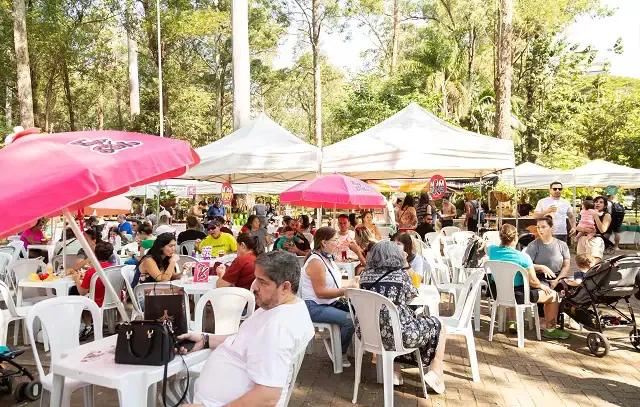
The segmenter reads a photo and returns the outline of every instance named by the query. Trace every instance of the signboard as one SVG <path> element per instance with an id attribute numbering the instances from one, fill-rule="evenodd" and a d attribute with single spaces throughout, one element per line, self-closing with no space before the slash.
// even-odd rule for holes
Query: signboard
<path id="1" fill-rule="evenodd" d="M 194 185 L 187 187 L 187 195 L 191 196 L 195 196 L 197 191 L 196 186 Z"/>
<path id="2" fill-rule="evenodd" d="M 221 196 L 222 204 L 225 205 L 230 205 L 232 201 L 233 197 L 233 189 L 231 184 L 227 182 L 226 182 L 222 184 L 221 191 Z"/>
<path id="3" fill-rule="evenodd" d="M 429 184 L 429 192 L 432 199 L 437 200 L 443 198 L 447 190 L 447 186 L 446 181 L 441 175 L 435 175 L 431 177 Z"/>
<path id="4" fill-rule="evenodd" d="M 209 271 L 210 267 L 208 262 L 197 262 L 195 265 L 193 275 L 193 282 L 195 283 L 208 282 L 209 275 Z"/>
<path id="5" fill-rule="evenodd" d="M 605 188 L 605 193 L 607 196 L 612 195 L 616 195 L 618 192 L 618 187 L 613 185 L 610 185 Z"/>

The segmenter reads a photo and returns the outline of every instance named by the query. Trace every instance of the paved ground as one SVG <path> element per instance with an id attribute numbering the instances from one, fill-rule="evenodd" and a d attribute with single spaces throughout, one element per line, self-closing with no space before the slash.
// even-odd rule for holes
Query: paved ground
<path id="1" fill-rule="evenodd" d="M 527 331 L 525 347 L 518 350 L 516 334 L 496 334 L 493 342 L 488 342 L 489 319 L 488 310 L 484 304 L 481 330 L 475 337 L 480 368 L 481 382 L 472 382 L 465 343 L 462 337 L 450 337 L 446 343 L 445 395 L 430 394 L 428 399 L 424 399 L 416 368 L 404 370 L 404 386 L 396 386 L 394 394 L 396 406 L 562 406 L 640 406 L 640 354 L 629 343 L 627 330 L 609 331 L 608 336 L 623 338 L 618 342 L 612 342 L 612 352 L 604 358 L 597 358 L 591 355 L 586 347 L 586 332 L 571 331 L 572 337 L 566 341 L 536 340 L 533 331 Z M 313 355 L 305 357 L 290 404 L 291 407 L 308 406 L 351 406 L 355 368 L 346 368 L 343 374 L 335 375 L 322 345 L 318 341 Z M 358 406 L 383 406 L 382 385 L 375 382 L 375 366 L 367 354 L 363 366 L 363 380 L 358 397 Z M 109 389 L 96 388 L 96 406 L 118 406 L 117 394 Z M 29 350 L 19 359 L 31 367 L 32 373 L 36 370 Z M 0 406 L 17 405 L 10 396 L 0 396 Z M 82 394 L 73 395 L 73 406 L 82 406 Z M 640 312 L 640 302 L 634 300 L 633 305 L 636 312 Z M 22 406 L 37 406 L 37 403 L 21 403 Z M 447 315 L 448 311 L 443 309 L 442 314 Z"/>

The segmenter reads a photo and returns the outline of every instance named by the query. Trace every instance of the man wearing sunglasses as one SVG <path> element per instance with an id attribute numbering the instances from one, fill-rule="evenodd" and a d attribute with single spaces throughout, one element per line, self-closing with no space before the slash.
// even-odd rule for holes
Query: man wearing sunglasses
<path id="1" fill-rule="evenodd" d="M 548 215 L 554 218 L 554 227 L 553 236 L 569 244 L 568 236 L 567 219 L 569 222 L 570 230 L 575 228 L 576 224 L 576 218 L 569 201 L 561 198 L 563 187 L 562 183 L 558 182 L 553 182 L 550 186 L 550 196 L 539 200 L 534 211 L 534 215 L 539 218 Z"/>

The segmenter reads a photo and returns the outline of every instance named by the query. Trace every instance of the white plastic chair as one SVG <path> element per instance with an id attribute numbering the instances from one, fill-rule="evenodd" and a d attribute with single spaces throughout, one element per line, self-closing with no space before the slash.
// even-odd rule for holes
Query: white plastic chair
<path id="1" fill-rule="evenodd" d="M 7 237 L 7 241 L 14 241 L 19 240 L 22 238 L 18 235 L 13 235 L 15 236 L 11 236 Z"/>
<path id="2" fill-rule="evenodd" d="M 76 254 L 68 254 L 64 255 L 66 258 L 65 262 L 63 262 L 63 255 L 56 255 L 52 260 L 52 264 L 54 272 L 64 272 L 63 266 L 66 262 L 67 267 L 73 267 L 78 257 Z"/>
<path id="3" fill-rule="evenodd" d="M 480 381 L 480 377 L 473 331 L 471 325 L 471 319 L 472 313 L 475 308 L 477 299 L 479 299 L 479 291 L 485 274 L 484 271 L 476 271 L 467 278 L 460 291 L 460 296 L 456 305 L 455 312 L 452 317 L 445 317 L 441 319 L 447 330 L 447 335 L 463 335 L 466 340 L 473 381 Z"/>
<path id="4" fill-rule="evenodd" d="M 467 244 L 469 239 L 475 236 L 475 232 L 471 231 L 460 231 L 462 232 L 457 232 L 452 235 L 454 243 L 457 244 L 462 244 L 466 245 Z"/>
<path id="5" fill-rule="evenodd" d="M 214 315 L 215 331 L 215 335 L 229 335 L 237 333 L 243 313 L 246 307 L 246 317 L 248 318 L 253 312 L 255 308 L 255 297 L 252 292 L 243 288 L 235 287 L 225 287 L 223 288 L 217 288 L 206 293 L 200 298 L 195 307 L 195 331 L 202 331 L 203 327 L 203 319 L 205 306 L 209 302 L 211 303 Z"/>
<path id="6" fill-rule="evenodd" d="M 168 282 L 160 282 L 158 283 L 152 282 L 150 283 L 139 283 L 133 290 L 134 295 L 132 301 L 138 302 L 137 303 L 138 308 L 144 317 L 144 299 L 148 292 L 152 293 L 158 291 L 159 295 L 164 294 L 164 290 L 169 290 L 177 293 L 181 292 L 181 288 Z M 188 306 L 188 302 L 186 302 L 187 308 Z M 132 320 L 134 319 L 132 315 Z"/>
<path id="7" fill-rule="evenodd" d="M 9 280 L 8 286 L 13 290 L 17 290 L 19 281 L 28 280 L 30 274 L 38 272 L 39 267 L 42 271 L 46 271 L 46 265 L 43 261 L 36 259 L 20 259 L 14 261 L 7 266 L 7 277 Z M 47 298 L 38 295 L 38 288 L 24 288 L 22 297 L 23 301 L 27 300 L 33 303 Z M 52 290 L 47 289 L 47 293 Z"/>
<path id="8" fill-rule="evenodd" d="M 362 361 L 365 350 L 378 355 L 376 363 L 382 363 L 384 396 L 384 407 L 393 407 L 393 366 L 394 360 L 397 356 L 411 353 L 415 353 L 425 398 L 428 398 L 420 352 L 418 348 L 405 348 L 402 342 L 402 335 L 397 308 L 389 299 L 375 292 L 359 289 L 347 289 L 345 295 L 349 300 L 353 308 L 349 310 L 354 321 L 357 314 L 361 335 L 360 340 L 355 335 L 355 377 L 352 403 L 357 403 L 358 390 L 361 378 Z M 381 310 L 384 305 L 387 309 L 389 314 L 391 326 L 394 334 L 394 351 L 387 351 L 384 347 L 381 335 L 381 328 L 379 323 Z"/>
<path id="9" fill-rule="evenodd" d="M 12 255 L 8 253 L 4 252 L 0 252 L 0 281 L 7 282 L 8 282 L 8 278 L 7 267 L 12 260 Z"/>
<path id="10" fill-rule="evenodd" d="M 120 268 L 120 272 L 123 278 L 126 290 L 130 300 L 132 304 L 132 309 L 131 320 L 136 320 L 139 316 L 143 316 L 143 312 L 140 308 L 139 303 L 135 298 L 134 291 L 131 284 L 135 275 L 135 270 L 136 266 L 132 265 L 125 265 Z"/>
<path id="11" fill-rule="evenodd" d="M 101 309 L 103 313 L 107 312 L 106 316 L 107 316 L 106 320 L 108 327 L 110 333 L 115 333 L 115 328 L 118 318 L 117 305 L 117 299 L 112 298 L 112 297 L 105 288 L 104 300 Z M 123 266 L 115 266 L 111 267 L 108 267 L 104 269 L 107 278 L 118 295 L 121 293 L 121 290 L 124 280 L 121 270 Z M 96 272 L 92 277 L 90 281 L 89 298 L 95 301 L 95 292 L 96 284 L 100 275 Z"/>
<path id="12" fill-rule="evenodd" d="M 418 240 L 421 240 L 421 236 L 414 230 L 407 230 L 405 233 L 409 234 L 412 238 L 414 238 Z"/>
<path id="13" fill-rule="evenodd" d="M 434 247 L 434 244 L 439 236 L 440 236 L 440 232 L 430 232 L 425 234 L 425 239 L 428 244 L 432 247 Z"/>
<path id="14" fill-rule="evenodd" d="M 456 303 L 459 295 L 458 294 L 462 288 L 462 284 L 443 282 L 439 279 L 435 268 L 431 266 L 430 274 L 431 280 L 440 294 L 444 293 L 449 295 L 449 306 L 452 300 L 453 300 L 455 308 L 457 307 Z"/>
<path id="15" fill-rule="evenodd" d="M 311 246 L 313 246 L 314 238 L 314 236 L 309 232 L 303 232 L 303 234 L 308 241 L 310 242 Z"/>
<path id="16" fill-rule="evenodd" d="M 483 239 L 487 244 L 488 245 L 500 245 L 501 243 L 498 231 L 488 231 L 483 234 Z"/>
<path id="17" fill-rule="evenodd" d="M 287 392 L 284 403 L 281 407 L 287 407 L 296 384 L 296 380 L 305 355 L 305 349 L 308 344 L 305 344 L 299 348 L 293 360 L 291 374 L 288 383 L 288 385 L 282 390 Z M 313 341 L 313 338 L 310 340 Z"/>
<path id="18" fill-rule="evenodd" d="M 461 231 L 459 227 L 453 226 L 446 226 L 448 227 L 443 227 L 440 232 L 444 234 L 449 237 L 452 237 L 454 233 L 460 232 Z"/>
<path id="19" fill-rule="evenodd" d="M 79 346 L 79 331 L 82 312 L 86 309 L 90 311 L 94 326 L 94 340 L 102 339 L 102 314 L 94 301 L 82 296 L 66 296 L 49 299 L 32 306 L 27 315 L 27 329 L 38 371 L 38 375 L 45 391 L 52 392 L 53 376 L 51 372 L 45 374 L 36 346 L 34 330 L 34 323 L 37 318 L 48 334 L 49 340 L 51 361 L 50 366 L 54 365 L 66 352 Z M 88 407 L 93 406 L 93 385 L 85 382 L 67 378 L 64 385 L 62 405 L 66 407 L 70 406 L 71 395 L 74 390 L 84 387 L 84 405 Z"/>
<path id="20" fill-rule="evenodd" d="M 133 242 L 125 245 L 120 249 L 120 255 L 123 256 L 129 255 L 133 253 L 138 253 L 138 244 L 137 242 Z"/>
<path id="21" fill-rule="evenodd" d="M 186 255 L 190 256 L 195 249 L 196 244 L 196 240 L 187 240 L 189 241 L 185 241 L 179 245 L 178 246 L 176 253 L 180 255 Z"/>
<path id="22" fill-rule="evenodd" d="M 493 302 L 491 312 L 491 322 L 489 334 L 489 341 L 492 341 L 494 327 L 496 315 L 499 307 L 514 308 L 516 309 L 516 319 L 518 339 L 518 348 L 524 347 L 524 313 L 526 309 L 531 309 L 534 316 L 537 339 L 541 341 L 540 324 L 539 316 L 537 310 L 537 303 L 530 302 L 530 291 L 527 271 L 520 266 L 514 263 L 498 261 L 486 261 L 484 265 L 485 271 L 492 274 L 496 285 L 496 300 Z M 518 272 L 522 273 L 524 285 L 524 304 L 517 304 L 514 292 L 514 280 Z M 506 310 L 503 308 L 502 313 Z"/>
<path id="23" fill-rule="evenodd" d="M 342 359 L 342 342 L 340 332 L 340 325 L 317 322 L 313 322 L 314 329 L 318 331 L 321 335 L 323 344 L 332 363 L 334 368 L 334 373 L 338 374 L 343 372 Z M 312 340 L 308 345 L 306 353 L 308 354 L 312 354 L 314 349 L 314 341 Z"/>
<path id="24" fill-rule="evenodd" d="M 451 267 L 452 271 L 452 283 L 462 283 L 466 277 L 465 269 L 463 264 L 463 260 L 466 249 L 466 246 L 458 245 L 452 245 L 447 247 L 445 252 L 445 256 L 449 263 Z"/>
<path id="25" fill-rule="evenodd" d="M 379 226 L 378 228 L 380 232 L 382 238 L 388 238 L 392 230 L 390 227 Z"/>
<path id="26" fill-rule="evenodd" d="M 13 347 L 17 346 L 19 331 L 19 321 L 24 320 L 31 307 L 29 306 L 16 307 L 9 288 L 5 282 L 0 281 L 0 299 L 2 299 L 6 305 L 7 309 L 0 310 L 0 346 L 7 346 L 7 341 L 9 328 L 9 324 L 15 321 L 14 326 L 14 334 Z M 23 339 L 27 345 L 26 329 L 23 322 Z"/>
<path id="27" fill-rule="evenodd" d="M 25 246 L 24 248 L 24 244 L 25 243 L 20 240 L 12 240 L 14 241 L 10 241 L 7 245 L 9 247 L 13 247 L 15 248 L 13 261 L 14 260 L 15 261 L 19 259 L 21 255 L 23 259 L 27 259 L 28 255 Z"/>
<path id="28" fill-rule="evenodd" d="M 182 272 L 183 270 L 183 265 L 186 263 L 191 262 L 195 262 L 199 261 L 195 258 L 190 256 L 180 254 L 179 256 L 179 260 L 176 262 L 177 272 Z M 192 273 L 187 273 L 190 274 Z"/>

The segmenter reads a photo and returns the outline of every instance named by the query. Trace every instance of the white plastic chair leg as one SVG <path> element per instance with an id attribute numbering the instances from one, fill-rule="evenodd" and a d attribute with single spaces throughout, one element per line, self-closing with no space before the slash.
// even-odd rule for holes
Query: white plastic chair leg
<path id="1" fill-rule="evenodd" d="M 343 373 L 342 358 L 342 348 L 340 331 L 340 327 L 337 325 L 331 325 L 331 337 L 332 349 L 334 368 L 334 373 Z"/>
<path id="2" fill-rule="evenodd" d="M 360 341 L 356 339 L 355 344 L 355 372 L 354 387 L 352 403 L 355 404 L 357 403 L 357 399 L 360 381 L 361 381 L 361 375 L 362 361 L 364 353 L 364 349 L 361 345 Z"/>
<path id="3" fill-rule="evenodd" d="M 474 328 L 476 332 L 480 332 L 480 326 L 481 306 L 481 300 L 480 295 L 477 295 L 476 300 L 476 302 L 474 308 Z"/>
<path id="4" fill-rule="evenodd" d="M 315 335 L 309 342 L 306 348 L 305 353 L 308 355 L 312 355 L 313 353 L 314 347 Z"/>
<path id="5" fill-rule="evenodd" d="M 0 326 L 0 346 L 6 346 L 7 342 L 8 334 L 8 328 L 9 323 L 6 321 L 2 321 L 2 323 Z"/>
<path id="6" fill-rule="evenodd" d="M 393 407 L 394 401 L 393 370 L 393 364 L 394 358 L 388 353 L 383 355 L 379 355 L 382 362 L 383 374 L 384 405 L 386 407 Z"/>
<path id="7" fill-rule="evenodd" d="M 495 300 L 492 305 L 491 312 L 491 318 L 489 334 L 488 340 L 491 342 L 493 337 L 494 328 L 496 317 L 496 316 L 498 309 L 498 304 Z"/>
<path id="8" fill-rule="evenodd" d="M 148 401 L 148 392 L 139 380 L 132 380 L 122 384 L 118 389 L 119 393 L 119 405 L 122 407 L 143 407 L 147 405 Z"/>
<path id="9" fill-rule="evenodd" d="M 13 346 L 16 347 L 17 347 L 18 342 L 18 338 L 21 325 L 22 326 L 24 326 L 24 320 L 15 320 L 14 323 L 14 331 Z"/>
<path id="10" fill-rule="evenodd" d="M 518 343 L 518 347 L 523 349 L 524 345 L 524 308 L 517 307 L 516 310 L 516 321 L 517 327 Z"/>
<path id="11" fill-rule="evenodd" d="M 424 382 L 424 377 L 425 373 L 424 370 L 424 366 L 422 362 L 421 355 L 419 349 L 416 349 L 414 353 L 418 364 L 418 367 L 420 375 L 420 379 L 422 383 L 423 392 L 425 399 L 429 398 L 425 381 Z"/>
<path id="12" fill-rule="evenodd" d="M 466 340 L 469 359 L 470 364 L 472 373 L 472 378 L 474 382 L 479 382 L 480 380 L 479 368 L 478 363 L 476 350 L 474 337 L 472 331 L 470 329 L 466 330 L 464 335 Z"/>
<path id="13" fill-rule="evenodd" d="M 538 312 L 537 305 L 532 306 L 532 311 L 534 319 L 536 331 L 536 336 L 538 341 L 542 341 L 541 340 L 540 318 Z"/>
<path id="14" fill-rule="evenodd" d="M 93 407 L 94 403 L 94 387 L 93 385 L 89 385 L 84 387 L 83 391 L 84 395 L 84 403 L 85 407 Z"/>

